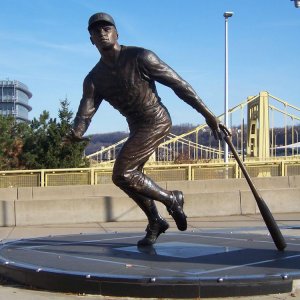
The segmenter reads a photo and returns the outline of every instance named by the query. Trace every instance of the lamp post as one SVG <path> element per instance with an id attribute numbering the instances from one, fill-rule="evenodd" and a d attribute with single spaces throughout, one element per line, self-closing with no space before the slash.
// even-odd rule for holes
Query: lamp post
<path id="1" fill-rule="evenodd" d="M 294 4 L 296 8 L 300 8 L 300 0 L 290 0 L 295 2 L 294 3 Z"/>
<path id="2" fill-rule="evenodd" d="M 233 16 L 233 12 L 225 12 L 223 15 L 225 19 L 225 110 L 225 122 L 224 122 L 226 127 L 228 128 L 228 123 L 229 125 L 228 118 L 228 18 Z M 224 142 L 224 162 L 227 163 L 228 163 L 228 146 L 226 142 Z"/>

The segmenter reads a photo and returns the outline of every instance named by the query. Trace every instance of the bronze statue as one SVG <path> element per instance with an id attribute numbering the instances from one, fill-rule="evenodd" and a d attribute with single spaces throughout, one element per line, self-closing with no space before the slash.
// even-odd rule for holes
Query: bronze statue
<path id="1" fill-rule="evenodd" d="M 85 78 L 83 85 L 83 94 L 74 123 L 71 135 L 71 141 L 81 140 L 99 106 L 104 99 L 108 102 L 126 118 L 129 126 L 130 134 L 128 139 L 122 148 L 114 164 L 112 181 L 137 203 L 147 216 L 149 224 L 146 229 L 146 236 L 138 242 L 139 247 L 154 244 L 159 235 L 169 229 L 169 224 L 159 213 L 154 201 L 160 201 L 165 205 L 169 213 L 174 219 L 179 230 L 184 231 L 187 227 L 186 215 L 183 210 L 184 198 L 182 191 L 170 191 L 163 189 L 142 172 L 143 166 L 162 141 L 171 128 L 171 119 L 167 109 L 162 103 L 157 93 L 155 81 L 172 88 L 176 95 L 204 116 L 216 139 L 221 138 L 219 121 L 205 105 L 190 85 L 156 55 L 152 51 L 138 47 L 123 46 L 118 43 L 118 34 L 115 23 L 112 17 L 105 13 L 96 13 L 89 18 L 88 29 L 92 44 L 96 46 L 101 56 L 100 60 Z"/>

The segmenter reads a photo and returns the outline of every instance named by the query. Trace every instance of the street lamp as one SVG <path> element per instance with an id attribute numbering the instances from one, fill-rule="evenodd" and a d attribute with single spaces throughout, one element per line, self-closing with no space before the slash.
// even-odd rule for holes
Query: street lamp
<path id="1" fill-rule="evenodd" d="M 233 12 L 225 12 L 223 15 L 225 19 L 225 110 L 225 125 L 228 129 L 229 126 L 227 125 L 229 124 L 228 119 L 228 18 L 233 16 Z M 224 142 L 224 162 L 227 163 L 228 163 L 228 146 L 226 142 Z"/>
<path id="2" fill-rule="evenodd" d="M 298 8 L 300 7 L 300 0 L 292 0 L 290 1 L 294 1 L 295 7 Z"/>

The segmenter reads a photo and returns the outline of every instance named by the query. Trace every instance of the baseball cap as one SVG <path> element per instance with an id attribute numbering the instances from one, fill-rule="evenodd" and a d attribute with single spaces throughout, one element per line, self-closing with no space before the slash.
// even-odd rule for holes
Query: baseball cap
<path id="1" fill-rule="evenodd" d="M 88 23 L 88 30 L 96 23 L 101 22 L 105 22 L 110 24 L 114 26 L 116 28 L 115 23 L 112 17 L 108 14 L 103 12 L 98 12 L 100 13 L 96 13 L 91 16 Z"/>

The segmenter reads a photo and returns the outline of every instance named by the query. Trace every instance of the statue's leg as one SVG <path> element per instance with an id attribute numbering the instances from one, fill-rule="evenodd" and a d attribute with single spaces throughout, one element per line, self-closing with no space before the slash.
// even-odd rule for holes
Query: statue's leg
<path id="1" fill-rule="evenodd" d="M 159 186 L 150 178 L 143 174 L 141 168 L 149 158 L 161 142 L 163 137 L 165 136 L 169 129 L 169 124 L 155 124 L 155 126 L 141 126 L 132 133 L 122 148 L 115 163 L 113 173 L 113 182 L 122 189 L 131 192 L 131 193 L 162 202 L 167 208 L 170 214 L 174 219 L 179 230 L 186 230 L 187 225 L 186 221 L 186 217 L 183 211 L 184 198 L 182 192 L 178 191 L 169 191 Z"/>
<path id="2" fill-rule="evenodd" d="M 187 227 L 186 216 L 183 211 L 184 199 L 182 191 L 169 191 L 162 188 L 149 178 L 142 173 L 138 171 L 125 171 L 123 179 L 114 182 L 123 190 L 128 189 L 134 194 L 162 202 L 166 207 L 169 213 L 174 219 L 179 230 L 184 231 Z"/>
<path id="3" fill-rule="evenodd" d="M 165 232 L 169 227 L 168 222 L 160 215 L 158 211 L 155 203 L 153 200 L 127 189 L 123 189 L 125 193 L 135 201 L 144 212 L 146 215 L 148 220 L 148 224 L 146 228 L 146 236 L 142 239 L 138 241 L 138 245 L 142 246 L 146 246 L 153 245 L 156 241 L 160 234 Z"/>

